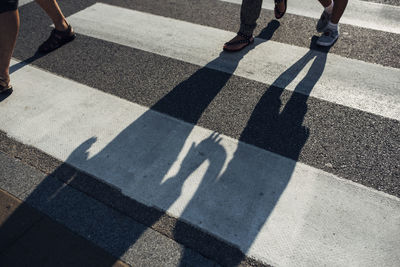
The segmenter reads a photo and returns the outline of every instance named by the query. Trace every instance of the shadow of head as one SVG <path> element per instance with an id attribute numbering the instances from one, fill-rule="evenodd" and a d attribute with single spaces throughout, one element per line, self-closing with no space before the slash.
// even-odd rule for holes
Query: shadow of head
<path id="1" fill-rule="evenodd" d="M 77 161 L 87 161 L 89 157 L 89 151 L 93 144 L 97 141 L 97 137 L 92 137 L 88 139 L 76 148 L 70 155 L 66 161 L 69 162 L 72 160 Z"/>

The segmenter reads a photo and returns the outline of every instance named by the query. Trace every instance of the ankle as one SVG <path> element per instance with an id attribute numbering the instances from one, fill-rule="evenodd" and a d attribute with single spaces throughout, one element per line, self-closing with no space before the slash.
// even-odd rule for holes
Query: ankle
<path id="1" fill-rule="evenodd" d="M 10 77 L 8 76 L 3 75 L 1 76 L 0 77 L 0 85 L 5 86 L 9 84 L 10 82 Z"/>
<path id="2" fill-rule="evenodd" d="M 4 71 L 0 72 L 0 80 L 2 80 L 8 82 L 9 82 L 10 78 L 8 68 Z"/>
<path id="3" fill-rule="evenodd" d="M 325 10 L 328 14 L 332 14 L 334 5 L 334 1 L 332 0 L 330 4 L 331 5 L 329 5 L 324 8 Z"/>
<path id="4" fill-rule="evenodd" d="M 334 30 L 338 31 L 338 24 L 336 24 L 331 21 L 330 20 L 327 26 L 328 29 Z"/>
<path id="5" fill-rule="evenodd" d="M 66 31 L 68 29 L 69 25 L 65 19 L 62 20 L 56 23 L 54 23 L 55 25 L 56 30 L 61 31 Z"/>

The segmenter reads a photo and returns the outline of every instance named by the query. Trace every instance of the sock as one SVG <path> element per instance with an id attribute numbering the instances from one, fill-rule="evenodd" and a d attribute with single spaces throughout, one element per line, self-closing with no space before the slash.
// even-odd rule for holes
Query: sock
<path id="1" fill-rule="evenodd" d="M 332 0 L 330 5 L 326 7 L 325 6 L 325 10 L 328 14 L 332 14 L 334 3 L 334 1 Z"/>
<path id="2" fill-rule="evenodd" d="M 327 28 L 334 30 L 338 30 L 338 24 L 335 24 L 330 21 L 329 22 Z"/>

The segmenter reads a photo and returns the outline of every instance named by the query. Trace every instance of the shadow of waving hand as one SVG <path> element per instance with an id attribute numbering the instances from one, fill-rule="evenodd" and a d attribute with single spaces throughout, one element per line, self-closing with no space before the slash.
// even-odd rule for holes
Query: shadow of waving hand
<path id="1" fill-rule="evenodd" d="M 71 165 L 104 181 L 120 189 L 124 194 L 149 206 L 156 206 L 162 210 L 166 211 L 175 203 L 182 193 L 182 188 L 191 171 L 202 164 L 202 160 L 196 162 L 198 153 L 205 153 L 209 150 L 215 151 L 213 156 L 207 155 L 209 165 L 206 177 L 212 177 L 211 173 L 217 172 L 225 161 L 224 152 L 219 143 L 219 139 L 214 136 L 203 140 L 198 144 L 191 147 L 187 141 L 200 117 L 214 98 L 227 83 L 244 55 L 255 47 L 251 46 L 238 53 L 228 54 L 223 52 L 216 58 L 184 80 L 163 97 L 149 109 L 140 114 L 132 114 L 136 119 L 105 145 L 99 145 L 100 141 L 94 137 L 87 140 L 74 150 L 63 164 L 41 182 L 27 198 L 26 201 L 53 215 L 62 221 L 67 221 L 72 229 L 88 238 L 109 251 L 118 258 L 125 254 L 145 233 L 146 229 L 130 229 L 121 219 L 116 220 L 108 218 L 96 210 L 94 202 L 84 204 L 84 197 L 79 197 L 67 186 L 55 181 L 54 177 L 61 178 L 64 182 L 72 183 L 80 174 L 67 166 Z M 171 179 L 167 179 L 174 170 L 173 165 L 183 159 L 181 166 L 189 166 L 186 171 L 178 166 L 181 170 Z M 146 224 L 151 226 L 157 222 L 163 214 L 146 218 Z M 270 37 L 280 23 L 270 23 L 269 27 Z M 90 157 L 89 151 L 97 146 L 102 146 L 97 153 Z M 223 66 L 226 72 L 212 70 L 216 66 Z M 176 117 L 186 123 L 177 123 Z M 186 262 L 184 256 L 180 263 Z M 88 210 L 91 214 L 89 219 L 87 215 Z"/>
<path id="2" fill-rule="evenodd" d="M 181 219 L 192 222 L 220 237 L 238 246 L 246 254 L 262 256 L 266 249 L 265 243 L 256 243 L 256 237 L 272 242 L 276 241 L 268 229 L 268 220 L 285 190 L 292 176 L 301 151 L 309 136 L 309 129 L 302 125 L 307 111 L 307 102 L 309 95 L 323 73 L 326 62 L 327 53 L 310 49 L 306 54 L 280 75 L 261 97 L 255 107 L 246 126 L 240 135 L 239 142 L 234 147 L 225 145 L 219 148 L 221 142 L 214 142 L 214 149 L 208 150 L 208 158 L 210 169 L 203 172 L 204 176 L 200 178 L 201 182 L 185 209 L 181 214 Z M 310 62 L 312 62 L 306 74 L 295 86 L 294 92 L 290 93 L 284 89 L 294 81 Z M 240 264 L 244 258 L 242 254 L 231 258 L 228 265 L 233 266 Z M 194 173 L 195 167 L 190 172 L 190 166 L 181 165 L 181 169 L 188 173 Z M 177 238 L 181 231 L 177 226 L 175 230 Z M 277 233 L 278 237 L 290 233 L 290 229 L 285 233 Z M 224 149 L 225 153 L 213 153 Z"/>
<path id="3" fill-rule="evenodd" d="M 207 107 L 229 80 L 241 59 L 251 48 L 234 55 L 222 54 L 175 87 L 147 111 L 141 115 L 95 155 L 89 158 L 88 151 L 96 140 L 92 138 L 86 141 L 71 154 L 66 162 L 106 181 L 121 189 L 124 194 L 148 205 L 155 205 L 165 211 L 174 207 L 180 197 L 186 183 L 197 179 L 196 187 L 190 189 L 192 194 L 180 211 L 180 218 L 196 225 L 232 243 L 237 244 L 244 253 L 248 252 L 263 228 L 292 175 L 297 160 L 309 134 L 307 129 L 302 126 L 307 109 L 306 101 L 309 93 L 322 74 L 327 54 L 311 50 L 286 71 L 268 88 L 255 107 L 249 120 L 239 139 L 241 142 L 229 145 L 217 135 L 211 135 L 193 143 L 186 142 L 192 133 L 193 129 Z M 96 223 L 82 230 L 99 245 L 112 251 L 115 257 L 121 257 L 144 233 L 145 229 L 131 232 L 97 215 Z M 30 195 L 27 200 L 56 211 L 61 202 L 73 202 L 77 208 L 79 200 L 68 194 L 65 185 L 48 186 L 52 179 L 64 170 L 64 164 L 48 176 Z M 307 74 L 297 86 L 294 92 L 282 108 L 281 96 L 286 88 L 312 59 L 314 60 Z M 62 216 L 78 224 L 74 226 L 76 231 L 81 230 L 80 222 L 88 219 L 82 214 L 71 209 L 57 212 Z M 228 73 L 211 70 L 214 65 L 225 65 L 229 60 Z M 67 172 L 62 174 L 64 182 L 74 180 L 77 173 Z M 190 253 L 186 249 L 180 261 L 182 265 L 188 265 Z M 238 264 L 243 258 L 243 254 L 225 262 L 229 265 Z M 271 36 L 279 25 L 270 22 L 267 36 Z M 185 234 L 178 224 L 173 231 L 176 236 Z M 162 215 L 147 220 L 147 225 L 154 225 Z M 177 126 L 176 118 L 186 121 Z M 154 110 L 170 115 L 171 117 L 154 112 Z"/>

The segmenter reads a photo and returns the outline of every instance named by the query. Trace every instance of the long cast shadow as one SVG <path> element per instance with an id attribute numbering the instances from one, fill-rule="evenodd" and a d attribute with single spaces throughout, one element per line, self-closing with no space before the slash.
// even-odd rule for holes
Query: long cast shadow
<path id="1" fill-rule="evenodd" d="M 39 59 L 45 56 L 46 54 L 41 53 L 37 52 L 36 53 L 28 58 L 23 60 L 23 61 L 18 62 L 18 63 L 11 66 L 10 67 L 9 71 L 10 73 L 11 74 L 30 64 Z"/>
<path id="2" fill-rule="evenodd" d="M 311 91 L 323 73 L 328 50 L 318 51 L 312 49 L 316 40 L 315 36 L 307 53 L 277 78 L 260 99 L 239 139 L 242 142 L 259 147 L 286 157 L 278 157 L 268 152 L 264 153 L 245 144 L 239 143 L 226 169 L 220 174 L 226 156 L 218 138 L 212 137 L 206 139 L 197 145 L 193 144 L 190 151 L 192 154 L 201 153 L 209 156 L 203 159 L 209 162 L 209 167 L 201 179 L 201 183 L 182 214 L 181 219 L 195 221 L 198 217 L 202 218 L 201 225 L 240 245 L 240 249 L 244 252 L 248 252 L 256 239 L 286 187 L 292 175 L 301 151 L 309 136 L 309 130 L 303 126 L 304 117 L 307 111 L 307 100 Z M 314 59 L 313 63 L 305 76 L 297 85 L 286 104 L 282 107 L 281 97 L 288 85 L 293 81 L 309 62 Z M 198 161 L 193 167 L 193 160 L 189 160 L 190 168 L 182 164 L 181 171 L 175 176 L 170 179 L 183 181 L 204 162 Z M 232 266 L 238 265 L 245 259 L 238 257 L 231 262 Z M 183 232 L 177 224 L 175 235 L 178 240 Z M 245 180 L 242 174 L 248 173 Z M 212 151 L 207 155 L 205 151 Z"/>
<path id="3" fill-rule="evenodd" d="M 44 56 L 44 54 L 36 53 L 34 55 L 18 63 L 11 66 L 10 65 L 9 73 L 11 74 L 28 65 L 40 58 Z M 8 92 L 7 92 L 0 94 L 0 102 L 1 102 L 7 98 L 12 94 L 12 91 Z"/>
<path id="4" fill-rule="evenodd" d="M 80 203 L 62 186 L 54 185 L 54 177 L 60 177 L 68 183 L 75 179 L 76 173 L 65 174 L 65 169 L 71 164 L 122 189 L 124 193 L 144 202 L 159 203 L 158 207 L 166 210 L 171 207 L 181 194 L 183 184 L 194 171 L 206 160 L 209 164 L 193 197 L 182 213 L 181 218 L 189 221 L 200 213 L 204 216 L 203 227 L 207 227 L 214 222 L 213 216 L 219 215 L 222 223 L 212 230 L 225 234 L 231 240 L 238 240 L 242 251 L 247 252 L 257 236 L 287 184 L 291 176 L 301 150 L 308 137 L 308 131 L 302 125 L 307 108 L 306 101 L 309 93 L 322 74 L 327 54 L 311 50 L 277 79 L 275 83 L 281 86 L 270 86 L 255 108 L 239 140 L 294 159 L 290 161 L 275 157 L 258 159 L 256 155 L 248 155 L 248 145 L 239 143 L 226 169 L 222 172 L 227 156 L 218 136 L 213 135 L 197 144 L 192 144 L 182 162 L 176 175 L 169 177 L 169 171 L 180 155 L 187 139 L 206 108 L 233 75 L 213 70 L 207 67 L 223 64 L 228 60 L 232 63 L 229 68 L 232 74 L 242 58 L 252 47 L 240 53 L 229 55 L 223 53 L 217 58 L 196 72 L 188 79 L 177 86 L 151 108 L 188 122 L 179 129 L 175 129 L 173 119 L 167 117 L 157 125 L 156 132 L 152 124 L 158 115 L 151 111 L 145 112 L 96 155 L 89 159 L 88 150 L 97 141 L 93 137 L 79 146 L 58 169 L 48 176 L 29 196 L 26 201 L 35 205 L 59 218 L 69 217 L 70 227 L 80 229 L 80 223 L 86 215 L 70 212 L 67 216 L 56 209 L 64 201 L 71 202 L 78 207 Z M 92 235 L 92 240 L 113 252 L 114 256 L 120 257 L 143 235 L 144 231 L 122 232 L 110 222 L 99 219 L 98 224 L 83 230 L 89 237 L 91 233 L 101 232 L 103 236 L 99 239 Z M 300 82 L 295 91 L 301 90 L 302 94 L 294 92 L 281 112 L 280 98 L 285 88 L 312 59 L 315 59 L 306 77 Z M 280 24 L 271 22 L 262 34 L 267 41 Z M 180 262 L 182 266 L 190 265 L 190 251 L 186 249 Z M 244 169 L 255 171 L 250 179 L 244 180 L 238 174 Z M 178 223 L 174 231 L 177 240 L 181 239 L 185 232 Z M 146 225 L 153 225 L 160 219 L 162 215 L 150 218 Z M 229 264 L 238 265 L 244 258 L 240 256 L 231 260 Z M 254 188 L 260 188 L 260 199 L 254 199 Z M 12 216 L 0 229 L 7 229 L 7 224 L 13 222 Z M 229 211 L 222 208 L 228 206 L 235 207 Z M 233 226 L 237 231 L 230 232 Z"/>
<path id="5" fill-rule="evenodd" d="M 96 141 L 94 137 L 83 143 L 71 153 L 67 160 L 51 174 L 43 180 L 27 198 L 27 202 L 51 214 L 57 219 L 68 222 L 71 228 L 83 229 L 80 223 L 86 220 L 84 215 L 70 210 L 58 211 L 63 206 L 62 202 L 66 202 L 80 210 L 82 205 L 67 188 L 60 184 L 55 182 L 53 177 L 61 177 L 64 182 L 71 183 L 79 173 L 70 171 L 69 164 L 79 168 L 92 175 L 102 177 L 107 182 L 122 188 L 123 192 L 139 200 L 148 200 L 162 203 L 162 207 L 165 211 L 174 203 L 181 193 L 182 183 L 177 183 L 172 187 L 162 184 L 162 180 L 168 172 L 171 166 L 177 159 L 184 145 L 194 126 L 210 103 L 225 85 L 245 54 L 255 47 L 251 46 L 240 52 L 233 54 L 222 53 L 215 59 L 197 71 L 187 79 L 174 88 L 165 96 L 125 129 L 97 154 L 89 159 L 88 152 L 91 147 Z M 146 229 L 123 233 L 108 221 L 99 220 L 97 224 L 83 230 L 91 238 L 105 248 L 109 248 L 117 258 L 123 255 L 143 234 Z M 167 117 L 162 121 L 156 119 L 160 116 L 153 111 L 159 111 L 187 122 L 179 129 L 175 129 L 174 119 Z M 263 32 L 266 42 L 280 25 L 277 21 L 272 21 Z M 217 71 L 210 68 L 217 65 L 227 66 L 228 73 Z M 0 230 L 5 230 L 14 222 L 13 215 L 2 226 Z M 156 223 L 162 215 L 147 220 L 148 226 Z M 27 62 L 23 62 L 12 68 L 14 72 L 24 66 Z M 98 240 L 93 232 L 102 233 L 102 237 Z M 154 125 L 155 119 L 158 124 Z M 109 242 L 114 239 L 114 243 Z"/>

